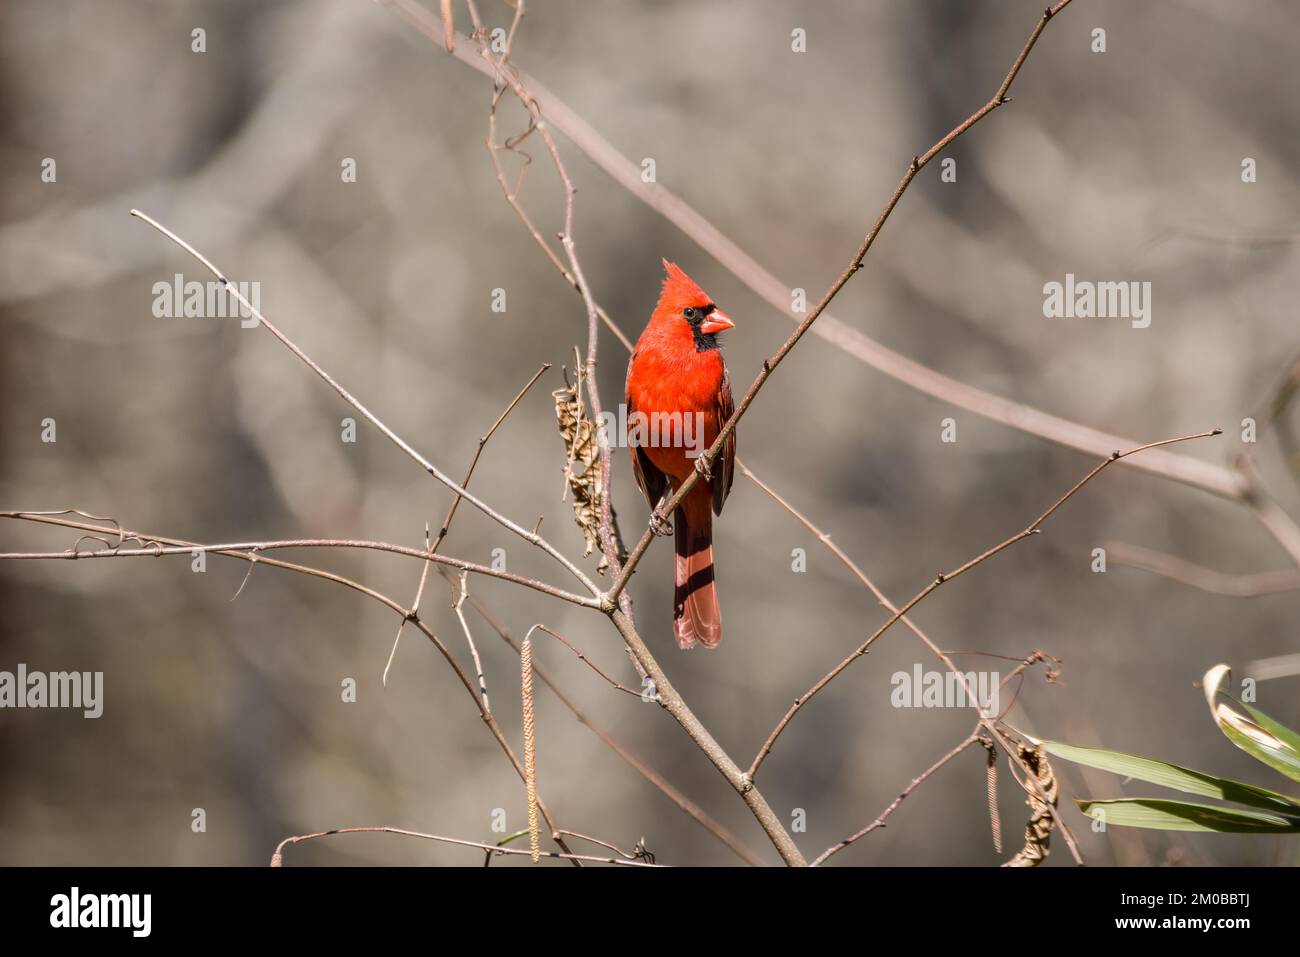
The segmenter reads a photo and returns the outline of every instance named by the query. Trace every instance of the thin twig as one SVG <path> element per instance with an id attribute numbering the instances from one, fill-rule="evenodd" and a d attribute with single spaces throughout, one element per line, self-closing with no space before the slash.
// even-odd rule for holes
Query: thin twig
<path id="1" fill-rule="evenodd" d="M 482 454 L 484 447 L 507 417 L 519 403 L 529 390 L 550 367 L 550 363 L 545 363 L 519 391 L 486 432 L 479 438 L 475 452 L 461 482 L 461 486 L 467 488 Z M 429 530 L 426 523 L 426 550 L 430 553 L 436 552 L 448 533 L 462 496 L 457 494 L 451 503 L 440 527 L 436 541 L 429 543 Z M 383 683 L 386 687 L 387 677 L 395 656 L 405 624 L 405 620 L 400 625 L 383 674 Z M 423 566 L 417 594 L 413 608 L 417 611 L 424 587 L 427 573 L 430 563 L 426 562 Z"/>
<path id="2" fill-rule="evenodd" d="M 978 734 L 974 732 L 910 782 L 874 821 L 848 837 L 829 847 L 811 862 L 810 866 L 815 867 L 819 866 L 829 858 L 874 830 L 884 827 L 888 818 L 910 794 L 930 777 L 979 739 Z"/>
<path id="3" fill-rule="evenodd" d="M 744 861 L 753 866 L 762 866 L 763 860 L 745 845 L 741 840 L 628 748 L 616 737 L 602 728 L 566 694 L 562 690 L 547 671 L 535 661 L 533 666 L 536 676 L 551 689 L 557 698 L 571 713 L 624 761 L 658 790 L 683 812 L 695 820 Z M 471 592 L 468 601 L 492 629 L 517 655 L 521 648 L 504 624 Z M 450 580 L 450 573 L 445 569 L 440 569 L 441 573 Z"/>
<path id="4" fill-rule="evenodd" d="M 1091 480 L 1116 461 L 1149 449 L 1221 434 L 1219 429 L 1208 431 L 1146 444 L 1124 452 L 1116 451 L 1096 466 L 1036 518 L 1020 531 L 947 573 L 941 573 L 896 611 L 853 652 L 797 699 L 763 744 L 750 767 L 748 775 L 753 778 L 778 738 L 801 708 L 852 663 L 866 653 L 872 643 L 913 608 L 946 582 L 956 578 L 1015 544 L 1041 531 L 1041 527 L 1050 517 Z"/>
<path id="5" fill-rule="evenodd" d="M 282 867 L 284 846 L 336 835 L 366 833 L 386 833 L 481 849 L 497 855 L 514 855 L 531 856 L 532 850 L 519 850 L 501 846 L 387 826 L 366 826 L 362 827 L 346 827 L 289 837 L 280 842 L 271 858 L 271 867 Z M 657 867 L 664 866 L 638 860 L 630 860 L 617 857 L 604 857 L 547 851 L 540 851 L 541 857 L 578 862 L 602 863 L 638 867 Z"/>
<path id="6" fill-rule="evenodd" d="M 573 831 L 568 830 L 564 830 L 560 832 L 566 836 L 573 837 L 605 848 L 613 851 L 621 857 L 628 860 L 636 860 L 640 859 L 638 855 L 629 853 L 622 850 L 618 846 L 600 839 Z"/>
<path id="7" fill-rule="evenodd" d="M 408 619 L 404 617 L 399 624 L 389 657 L 383 670 L 381 684 L 386 687 L 388 676 L 392 665 L 406 624 Z M 426 583 L 428 571 L 432 565 L 432 561 L 425 561 L 422 567 L 416 595 L 411 607 L 412 615 L 418 614 L 420 604 Z M 426 551 L 433 552 L 430 543 L 430 531 L 427 521 L 425 527 L 425 537 Z"/>
<path id="8" fill-rule="evenodd" d="M 464 571 L 509 581 L 583 607 L 602 608 L 601 602 L 595 598 L 588 598 L 527 577 L 427 551 L 386 542 L 346 539 L 297 539 L 213 544 L 196 544 L 184 547 L 112 548 L 90 551 L 34 552 L 0 552 L 0 559 L 23 560 L 67 560 L 154 557 L 202 552 L 264 551 L 298 548 L 335 548 L 375 550 L 433 562 Z M 0 518 L 23 518 L 36 514 L 21 512 L 0 512 Z"/>
<path id="9" fill-rule="evenodd" d="M 475 452 L 461 482 L 463 489 L 468 487 L 485 446 L 506 418 L 514 409 L 543 374 L 552 367 L 550 363 L 544 363 L 523 387 L 519 391 L 486 432 L 479 438 Z M 436 551 L 448 533 L 453 519 L 463 496 L 458 492 L 453 499 L 430 551 Z"/>
<path id="10" fill-rule="evenodd" d="M 899 615 L 899 619 L 960 681 L 973 708 L 979 716 L 981 724 L 992 739 L 1007 750 L 1011 760 L 1021 762 L 1026 774 L 1033 777 L 1016 750 L 998 729 L 996 716 L 986 715 L 980 705 L 978 697 L 963 672 L 958 669 L 950 656 L 959 652 L 946 653 L 918 626 L 907 615 L 902 613 L 848 555 L 833 542 L 830 537 L 772 489 L 759 480 L 754 473 L 738 461 L 744 473 L 806 528 L 837 557 L 888 612 Z M 1056 814 L 1057 823 L 1076 862 L 1083 863 L 1072 833 L 1062 817 Z"/>
<path id="11" fill-rule="evenodd" d="M 525 529 L 492 508 L 449 478 L 374 414 L 256 309 L 217 267 L 193 246 L 156 220 L 139 210 L 133 209 L 131 215 L 145 222 L 189 253 L 222 282 L 226 289 L 253 317 L 355 409 L 428 473 L 502 526 L 544 551 L 562 565 L 593 594 L 599 594 L 599 589 L 580 568 L 539 535 Z"/>
<path id="12" fill-rule="evenodd" d="M 490 713 L 487 687 L 482 664 L 467 621 L 463 611 L 463 607 L 467 594 L 467 573 L 462 572 L 459 581 L 459 593 L 453 602 L 453 608 L 466 639 L 476 671 L 483 711 Z"/>
<path id="13" fill-rule="evenodd" d="M 584 653 L 560 634 L 543 624 L 537 623 L 531 627 L 524 640 L 527 642 L 535 630 L 540 630 L 556 639 L 573 652 L 575 656 L 616 690 L 637 698 L 642 699 L 642 692 L 628 688 L 615 680 L 601 669 Z"/>
<path id="14" fill-rule="evenodd" d="M 571 287 L 581 294 L 581 286 L 560 257 L 551 247 L 534 224 L 519 200 L 517 187 L 513 190 L 507 179 L 498 154 L 507 148 L 495 143 L 495 113 L 490 113 L 490 131 L 486 143 L 493 165 L 495 175 L 507 202 L 537 244 Z M 632 351 L 633 343 L 600 305 L 596 304 L 597 316 L 628 351 Z"/>

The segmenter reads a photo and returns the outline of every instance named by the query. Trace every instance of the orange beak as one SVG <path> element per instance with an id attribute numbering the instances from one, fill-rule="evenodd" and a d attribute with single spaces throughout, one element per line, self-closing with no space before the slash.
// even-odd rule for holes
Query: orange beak
<path id="1" fill-rule="evenodd" d="M 718 333 L 734 328 L 734 322 L 724 313 L 720 310 L 715 308 L 708 315 L 700 327 L 700 332 L 706 335 Z"/>

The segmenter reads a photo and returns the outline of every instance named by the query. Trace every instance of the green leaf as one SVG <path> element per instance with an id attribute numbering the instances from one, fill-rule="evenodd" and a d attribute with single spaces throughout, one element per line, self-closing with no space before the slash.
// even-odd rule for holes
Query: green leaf
<path id="1" fill-rule="evenodd" d="M 1218 798 L 1269 810 L 1300 813 L 1300 800 L 1266 789 L 1229 779 L 1214 776 L 1166 762 L 1107 749 L 1080 747 L 1053 741 L 1043 741 L 1042 745 L 1050 754 L 1076 763 L 1192 794 Z"/>
<path id="2" fill-rule="evenodd" d="M 1155 798 L 1135 798 L 1096 801 L 1082 800 L 1076 802 L 1082 812 L 1095 820 L 1102 820 L 1107 826 L 1112 825 L 1164 830 L 1231 833 L 1300 833 L 1300 817 L 1278 815 L 1255 811 Z"/>
<path id="3" fill-rule="evenodd" d="M 1244 725 L 1233 721 L 1229 718 L 1220 718 L 1220 728 L 1228 739 L 1252 756 L 1294 780 L 1300 781 L 1300 755 L 1286 747 L 1281 741 L 1253 722 Z"/>
<path id="4" fill-rule="evenodd" d="M 1265 721 L 1255 721 L 1226 703 L 1217 700 L 1219 694 L 1234 700 L 1221 689 L 1231 675 L 1227 665 L 1219 664 L 1210 669 L 1203 678 L 1203 689 L 1212 717 L 1229 740 L 1252 756 L 1292 779 L 1300 782 L 1300 748 L 1296 747 L 1297 736 L 1261 712 L 1244 705 L 1254 715 L 1262 716 Z M 1281 730 L 1281 734 L 1270 730 L 1270 726 Z"/>
<path id="5" fill-rule="evenodd" d="M 1250 714 L 1259 725 L 1271 733 L 1299 755 L 1300 753 L 1300 734 L 1277 721 L 1262 711 L 1248 704 L 1238 701 Z"/>

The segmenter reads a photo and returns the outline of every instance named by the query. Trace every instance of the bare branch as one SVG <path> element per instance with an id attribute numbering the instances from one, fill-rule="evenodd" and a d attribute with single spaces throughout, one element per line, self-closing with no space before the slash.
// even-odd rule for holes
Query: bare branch
<path id="1" fill-rule="evenodd" d="M 388 676 L 392 665 L 407 621 L 405 616 L 400 623 L 389 656 L 382 674 L 381 684 L 386 687 Z M 419 607 L 426 583 L 428 571 L 433 563 L 426 560 L 422 567 L 416 595 L 411 607 L 412 614 L 418 614 Z M 426 521 L 425 530 L 425 538 L 426 550 L 431 552 L 430 539 L 430 530 Z M 252 567 L 250 563 L 250 573 Z"/>
<path id="2" fill-rule="evenodd" d="M 198 552 L 228 553 L 238 551 L 265 551 L 295 548 L 354 548 L 380 551 L 430 561 L 464 571 L 506 580 L 586 608 L 602 608 L 598 599 L 581 596 L 531 578 L 419 549 L 378 541 L 344 539 L 297 539 L 213 544 L 195 544 L 182 547 L 110 548 L 92 551 L 32 552 L 0 552 L 0 560 L 71 560 L 113 558 L 157 557 Z M 0 512 L 0 518 L 26 519 L 37 513 L 17 512 Z"/>
<path id="3" fill-rule="evenodd" d="M 577 720 L 588 728 L 624 761 L 654 786 L 682 811 L 702 825 L 721 842 L 752 866 L 761 866 L 764 862 L 738 838 L 629 749 L 617 738 L 596 724 L 569 696 L 564 693 L 545 669 L 534 661 L 533 667 L 537 676 L 574 715 Z M 471 592 L 469 602 L 501 639 L 518 654 L 520 647 L 503 623 Z M 441 569 L 442 574 L 451 581 L 450 573 L 445 569 Z"/>
<path id="4" fill-rule="evenodd" d="M 829 847 L 811 862 L 810 866 L 815 867 L 819 866 L 832 856 L 847 847 L 874 830 L 886 826 L 886 821 L 908 796 L 935 773 L 968 748 L 979 740 L 978 734 L 974 732 L 944 755 L 918 776 L 914 778 L 880 814 L 874 821 L 848 837 Z"/>
<path id="5" fill-rule="evenodd" d="M 531 856 L 533 852 L 438 835 L 389 826 L 366 826 L 362 827 L 344 827 L 286 838 L 278 845 L 271 859 L 271 867 L 280 867 L 283 863 L 283 851 L 285 846 L 336 835 L 366 833 L 386 833 L 485 850 L 491 854 L 502 855 Z M 617 857 L 603 857 L 546 851 L 539 851 L 541 857 L 578 862 L 602 863 L 636 867 L 658 867 L 663 866 L 644 861 Z"/>
<path id="6" fill-rule="evenodd" d="M 979 698 L 964 673 L 959 670 L 951 657 L 951 653 L 946 653 L 900 609 L 891 602 L 875 584 L 829 537 L 801 513 L 770 488 L 759 481 L 753 473 L 742 464 L 741 468 L 749 478 L 817 537 L 858 579 L 875 597 L 879 604 L 904 623 L 929 650 L 958 678 L 982 725 L 993 740 L 1007 751 L 1012 761 L 1019 763 L 1028 780 L 1037 780 L 1017 751 L 998 728 L 998 716 L 988 715 L 979 704 Z M 1063 818 L 1053 809 L 1055 820 L 1076 862 L 1083 863 L 1074 836 Z M 752 775 L 757 770 L 753 764 L 748 774 Z M 769 745 L 775 740 L 770 736 L 765 745 Z M 793 714 L 788 711 L 787 719 Z"/>
<path id="7" fill-rule="evenodd" d="M 453 608 L 467 641 L 476 670 L 483 711 L 490 712 L 486 683 L 481 661 L 468 624 L 463 611 L 463 606 L 467 596 L 467 573 L 462 572 L 459 581 L 459 593 L 453 602 Z"/>
<path id="8" fill-rule="evenodd" d="M 546 370 L 550 369 L 550 363 L 542 365 L 505 408 L 492 425 L 479 439 L 474 455 L 461 481 L 461 486 L 467 488 L 485 446 L 499 427 Z M 457 494 L 451 503 L 440 527 L 436 541 L 430 543 L 428 525 L 425 530 L 426 550 L 431 553 L 436 552 L 448 533 L 462 496 Z M 387 677 L 395 656 L 405 623 L 401 622 L 383 674 L 383 682 L 386 686 Z M 413 608 L 418 611 L 419 602 L 423 591 L 430 562 L 426 562 L 423 566 L 415 602 Z"/>
<path id="9" fill-rule="evenodd" d="M 550 363 L 545 363 L 520 390 L 487 431 L 479 438 L 476 450 L 461 482 L 462 487 L 467 488 L 486 444 L 509 415 L 543 374 L 551 367 Z M 449 508 L 430 551 L 436 551 L 448 533 L 457 509 L 463 496 L 457 492 Z"/>
<path id="10" fill-rule="evenodd" d="M 613 851 L 621 857 L 628 860 L 636 860 L 643 859 L 648 855 L 642 854 L 630 853 L 622 850 L 616 845 L 594 837 L 568 830 L 561 831 L 562 835 L 573 837 L 608 849 Z M 653 854 L 648 856 L 652 858 Z"/>
<path id="11" fill-rule="evenodd" d="M 1108 563 L 1141 569 L 1214 594 L 1239 598 L 1249 598 L 1300 589 L 1300 572 L 1294 569 L 1241 575 L 1228 574 L 1196 564 L 1173 555 L 1113 540 L 1104 545 Z"/>
<path id="12" fill-rule="evenodd" d="M 227 292 L 264 327 L 323 380 L 350 405 L 360 413 L 423 469 L 496 522 L 530 543 L 536 545 L 561 564 L 593 594 L 599 594 L 599 590 L 583 571 L 539 535 L 525 529 L 496 511 L 449 478 L 384 423 L 257 310 L 214 264 L 190 244 L 147 214 L 133 208 L 131 215 L 142 220 L 188 252 L 222 282 Z"/>
<path id="13" fill-rule="evenodd" d="M 388 596 L 343 576 L 311 567 L 255 555 L 246 550 L 233 549 L 217 550 L 179 539 L 124 530 L 115 520 L 108 519 L 115 527 L 107 528 L 60 517 L 71 512 L 80 515 L 87 514 L 76 510 L 64 510 L 57 512 L 0 512 L 0 518 L 9 518 L 97 532 L 109 531 L 123 538 L 140 538 L 170 545 L 188 552 L 210 550 L 217 554 L 249 562 L 256 562 L 340 584 L 380 602 L 413 624 L 433 643 L 470 697 L 484 722 L 520 777 L 524 777 L 523 767 L 496 720 L 489 712 L 482 711 L 478 696 L 469 680 L 441 639 L 418 616 L 414 610 L 405 608 Z M 557 825 L 539 794 L 538 807 L 553 833 Z M 560 838 L 554 838 L 564 852 L 570 851 Z M 574 866 L 582 866 L 578 860 Z"/>
<path id="14" fill-rule="evenodd" d="M 871 644 L 908 612 L 946 582 L 959 576 L 1015 544 L 1039 532 L 1042 524 L 1083 487 L 1112 463 L 1147 450 L 1167 445 L 1222 434 L 1217 429 L 1139 446 L 1124 452 L 1114 451 L 1023 529 L 948 573 L 941 573 L 900 608 L 848 656 L 797 699 L 763 744 L 748 771 L 748 776 L 753 777 L 790 721 L 807 702 L 857 659 L 866 654 Z"/>
<path id="15" fill-rule="evenodd" d="M 624 686 L 604 672 L 579 649 L 557 632 L 538 622 L 530 628 L 524 639 L 526 643 L 534 631 L 540 630 L 556 639 L 571 651 L 580 660 L 616 690 L 637 698 L 642 699 L 642 693 Z"/>

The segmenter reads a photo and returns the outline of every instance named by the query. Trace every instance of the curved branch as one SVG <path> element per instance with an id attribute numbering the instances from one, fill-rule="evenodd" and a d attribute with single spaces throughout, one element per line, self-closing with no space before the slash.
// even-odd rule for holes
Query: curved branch
<path id="1" fill-rule="evenodd" d="M 57 552 L 0 552 L 0 560 L 70 560 L 120 558 L 157 557 L 168 555 L 189 555 L 196 551 L 228 554 L 232 552 L 257 552 L 295 548 L 354 548 L 380 551 L 428 561 L 481 575 L 497 578 L 527 587 L 552 597 L 588 608 L 601 608 L 599 599 L 585 597 L 527 577 L 420 549 L 385 542 L 344 539 L 299 539 L 176 546 L 153 545 L 129 549 L 113 547 L 91 551 L 68 550 Z M 0 518 L 34 519 L 34 513 L 16 512 L 0 512 Z M 68 522 L 53 522 L 74 527 L 80 527 Z"/>
<path id="2" fill-rule="evenodd" d="M 1238 575 L 1221 572 L 1186 560 L 1177 556 L 1118 541 L 1104 543 L 1108 563 L 1140 569 L 1179 582 L 1209 593 L 1236 598 L 1250 598 L 1300 589 L 1300 570 L 1285 570 Z"/>
<path id="3" fill-rule="evenodd" d="M 338 828 L 286 838 L 278 844 L 271 860 L 271 867 L 283 866 L 283 852 L 285 846 L 336 835 L 364 833 L 385 833 L 486 850 L 490 854 L 531 856 L 532 852 L 523 850 L 388 826 L 358 826 Z M 542 851 L 539 856 L 575 862 L 590 862 L 635 867 L 660 867 L 664 866 L 640 860 L 631 860 L 624 857 L 609 857 Z M 574 832 L 562 832 L 569 835 Z"/>
<path id="4" fill-rule="evenodd" d="M 529 531 L 499 513 L 443 473 L 382 421 L 255 308 L 215 265 L 194 247 L 158 221 L 139 210 L 131 209 L 130 214 L 146 223 L 186 251 L 212 273 L 238 302 L 287 348 L 311 369 L 351 406 L 359 412 L 409 457 L 437 480 L 501 525 L 530 543 L 536 545 L 561 564 L 593 594 L 599 594 L 599 590 L 582 570 L 537 533 Z"/>

